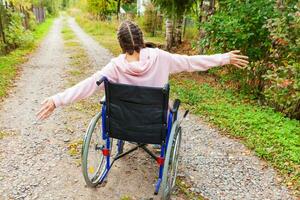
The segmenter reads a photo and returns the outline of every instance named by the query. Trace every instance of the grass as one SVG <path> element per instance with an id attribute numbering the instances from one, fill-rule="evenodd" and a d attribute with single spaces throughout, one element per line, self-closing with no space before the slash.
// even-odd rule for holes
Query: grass
<path id="1" fill-rule="evenodd" d="M 3 139 L 6 135 L 7 137 L 7 133 L 4 131 L 0 130 L 0 139 Z"/>
<path id="2" fill-rule="evenodd" d="M 11 130 L 0 130 L 0 140 L 7 136 L 17 135 L 16 134 L 16 132 Z"/>
<path id="3" fill-rule="evenodd" d="M 51 26 L 54 19 L 55 18 L 48 18 L 45 22 L 37 26 L 36 30 L 33 32 L 34 40 L 34 44 L 26 48 L 20 48 L 15 50 L 4 56 L 0 56 L 0 99 L 4 97 L 7 93 L 9 86 L 11 86 L 13 80 L 16 75 L 19 68 L 18 67 L 20 64 L 26 61 L 27 57 L 38 45 L 43 38 L 48 32 Z"/>
<path id="4" fill-rule="evenodd" d="M 259 157 L 266 160 L 280 172 L 284 178 L 284 183 L 290 188 L 297 192 L 300 188 L 300 122 L 285 117 L 280 113 L 275 111 L 268 107 L 264 107 L 245 101 L 242 96 L 229 89 L 224 89 L 216 87 L 211 84 L 201 83 L 189 76 L 176 75 L 171 78 L 172 98 L 178 97 L 182 100 L 183 106 L 192 110 L 194 114 L 198 115 L 215 125 L 230 137 L 237 138 L 256 153 Z M 115 36 L 117 24 L 105 22 L 93 21 L 83 17 L 79 17 L 75 18 L 83 29 L 94 37 L 101 44 L 117 55 L 121 52 Z M 192 36 L 195 30 L 188 30 Z"/>
<path id="5" fill-rule="evenodd" d="M 204 117 L 207 121 L 211 122 L 227 133 L 235 138 L 239 138 L 247 147 L 255 151 L 256 155 L 268 161 L 284 175 L 286 184 L 295 188 L 293 189 L 299 189 L 300 169 L 300 125 L 299 121 L 290 119 L 275 111 L 268 107 L 264 107 L 249 103 L 245 103 L 243 98 L 232 91 L 228 89 L 224 90 L 216 88 L 208 84 L 199 84 L 196 80 L 191 80 L 178 76 L 174 76 L 171 80 L 171 89 L 173 98 L 177 98 L 181 99 L 185 107 L 192 110 L 196 114 Z"/>
<path id="6" fill-rule="evenodd" d="M 122 52 L 118 42 L 117 39 L 116 33 L 118 25 L 115 21 L 110 22 L 106 22 L 92 21 L 86 18 L 81 16 L 76 16 L 76 20 L 83 29 L 92 36 L 102 45 L 106 48 L 110 50 L 114 55 L 118 55 Z"/>
<path id="7" fill-rule="evenodd" d="M 82 16 L 84 15 L 78 15 L 80 16 L 76 16 L 76 20 L 81 27 L 103 46 L 111 51 L 115 56 L 119 55 L 122 51 L 119 45 L 117 38 L 117 29 L 119 25 L 117 21 L 111 20 L 113 21 L 101 21 L 91 20 L 86 17 Z M 164 38 L 159 36 L 155 37 L 151 37 L 146 34 L 145 37 L 145 41 L 149 42 L 158 43 L 164 43 Z"/>
<path id="8" fill-rule="evenodd" d="M 184 195 L 184 199 L 195 200 L 204 200 L 204 198 L 198 194 L 194 192 L 193 193 L 190 189 L 190 187 L 182 178 L 178 177 L 176 180 L 176 186 L 177 190 L 180 194 Z"/>

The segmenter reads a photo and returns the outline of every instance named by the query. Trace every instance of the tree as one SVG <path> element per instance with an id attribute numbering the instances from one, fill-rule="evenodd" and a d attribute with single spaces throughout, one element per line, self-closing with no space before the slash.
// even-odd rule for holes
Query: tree
<path id="1" fill-rule="evenodd" d="M 117 6 L 116 3 L 117 3 L 116 1 L 98 0 L 87 0 L 88 10 L 90 12 L 101 19 L 101 20 L 105 20 L 107 17 L 109 15 L 115 12 Z"/>
<path id="2" fill-rule="evenodd" d="M 197 9 L 199 10 L 195 11 L 201 13 L 198 15 L 199 33 L 199 41 L 200 41 L 204 38 L 206 33 L 204 29 L 203 28 L 202 24 L 208 20 L 209 16 L 213 15 L 215 11 L 215 5 L 216 1 L 214 0 L 200 0 L 199 4 L 199 8 Z M 204 49 L 200 47 L 199 49 L 199 53 L 202 54 L 204 51 Z"/>
<path id="3" fill-rule="evenodd" d="M 183 18 L 184 14 L 189 10 L 194 2 L 193 0 L 153 0 L 153 1 L 167 17 L 166 24 L 166 35 L 167 47 L 168 49 L 172 47 L 172 46 L 176 46 L 177 44 L 181 43 L 181 33 Z"/>

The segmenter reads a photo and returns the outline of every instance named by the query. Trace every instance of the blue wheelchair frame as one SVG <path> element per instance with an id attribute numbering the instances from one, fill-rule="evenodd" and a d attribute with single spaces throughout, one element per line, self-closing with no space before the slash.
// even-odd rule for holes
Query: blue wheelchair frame
<path id="1" fill-rule="evenodd" d="M 109 171 L 113 165 L 115 161 L 128 154 L 138 149 L 139 148 L 141 148 L 147 153 L 155 160 L 156 160 L 159 165 L 159 174 L 158 179 L 155 186 L 155 190 L 154 194 L 158 194 L 160 186 L 162 181 L 163 175 L 164 163 L 166 150 L 168 146 L 169 139 L 172 127 L 173 121 L 177 119 L 172 118 L 174 117 L 177 118 L 177 114 L 174 114 L 171 109 L 168 116 L 167 131 L 166 139 L 165 141 L 161 146 L 160 156 L 159 157 L 152 153 L 146 146 L 146 144 L 137 144 L 137 146 L 125 152 L 120 153 L 120 151 L 122 147 L 124 141 L 122 140 L 118 140 L 117 146 L 118 148 L 118 152 L 111 162 L 110 158 L 110 154 L 111 144 L 108 132 L 104 131 L 108 129 L 106 129 L 106 103 L 104 102 L 102 107 L 102 111 L 101 115 L 102 119 L 102 139 L 105 140 L 105 147 L 106 148 L 102 149 L 103 154 L 106 158 L 106 165 L 105 170 L 102 176 L 101 176 L 99 184 L 103 183 L 107 176 Z"/>

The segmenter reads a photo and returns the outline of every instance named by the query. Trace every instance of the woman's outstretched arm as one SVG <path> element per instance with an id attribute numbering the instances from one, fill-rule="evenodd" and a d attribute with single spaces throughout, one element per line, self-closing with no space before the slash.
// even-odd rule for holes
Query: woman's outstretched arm
<path id="1" fill-rule="evenodd" d="M 69 88 L 64 91 L 54 95 L 53 96 L 46 99 L 42 102 L 42 106 L 40 110 L 37 114 L 37 118 L 42 120 L 48 118 L 56 108 L 65 105 L 72 103 L 78 100 L 86 98 L 90 96 L 101 87 L 97 86 L 96 82 L 100 77 L 101 79 L 101 75 L 100 71 L 98 71 L 90 77 L 84 80 L 70 88 Z"/>
<path id="2" fill-rule="evenodd" d="M 171 61 L 169 69 L 170 73 L 177 73 L 185 71 L 191 72 L 194 71 L 205 71 L 213 67 L 226 65 L 227 64 L 231 64 L 237 67 L 242 68 L 246 67 L 248 63 L 248 57 L 243 55 L 240 55 L 240 51 L 238 50 L 234 50 L 236 51 L 231 51 L 227 53 L 222 54 L 204 55 L 186 56 L 188 55 L 170 54 L 169 52 L 170 59 Z"/>
<path id="3" fill-rule="evenodd" d="M 105 66 L 102 70 L 95 73 L 91 76 L 70 88 L 69 88 L 62 92 L 54 95 L 48 98 L 42 102 L 42 106 L 38 113 L 36 114 L 38 119 L 42 120 L 47 118 L 52 114 L 55 109 L 56 108 L 65 105 L 67 105 L 79 100 L 84 99 L 90 96 L 104 86 L 99 86 L 95 83 L 104 75 L 108 78 L 111 79 L 112 76 L 109 76 L 114 73 L 114 68 L 112 63 L 110 62 L 109 64 Z"/>

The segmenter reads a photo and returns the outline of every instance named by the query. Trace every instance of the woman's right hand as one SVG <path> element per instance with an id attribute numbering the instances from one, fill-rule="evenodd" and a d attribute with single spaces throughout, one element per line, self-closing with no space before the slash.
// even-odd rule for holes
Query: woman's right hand
<path id="1" fill-rule="evenodd" d="M 38 113 L 36 113 L 36 115 L 38 119 L 39 120 L 43 120 L 47 118 L 52 114 L 56 107 L 54 102 L 52 98 L 49 98 L 45 99 L 42 103 L 41 102 L 42 106 Z"/>
<path id="2" fill-rule="evenodd" d="M 248 58 L 248 56 L 245 56 L 240 54 L 240 50 L 233 50 L 235 51 L 231 51 L 229 52 L 230 58 L 230 64 L 231 64 L 241 69 L 245 69 L 249 63 Z"/>

